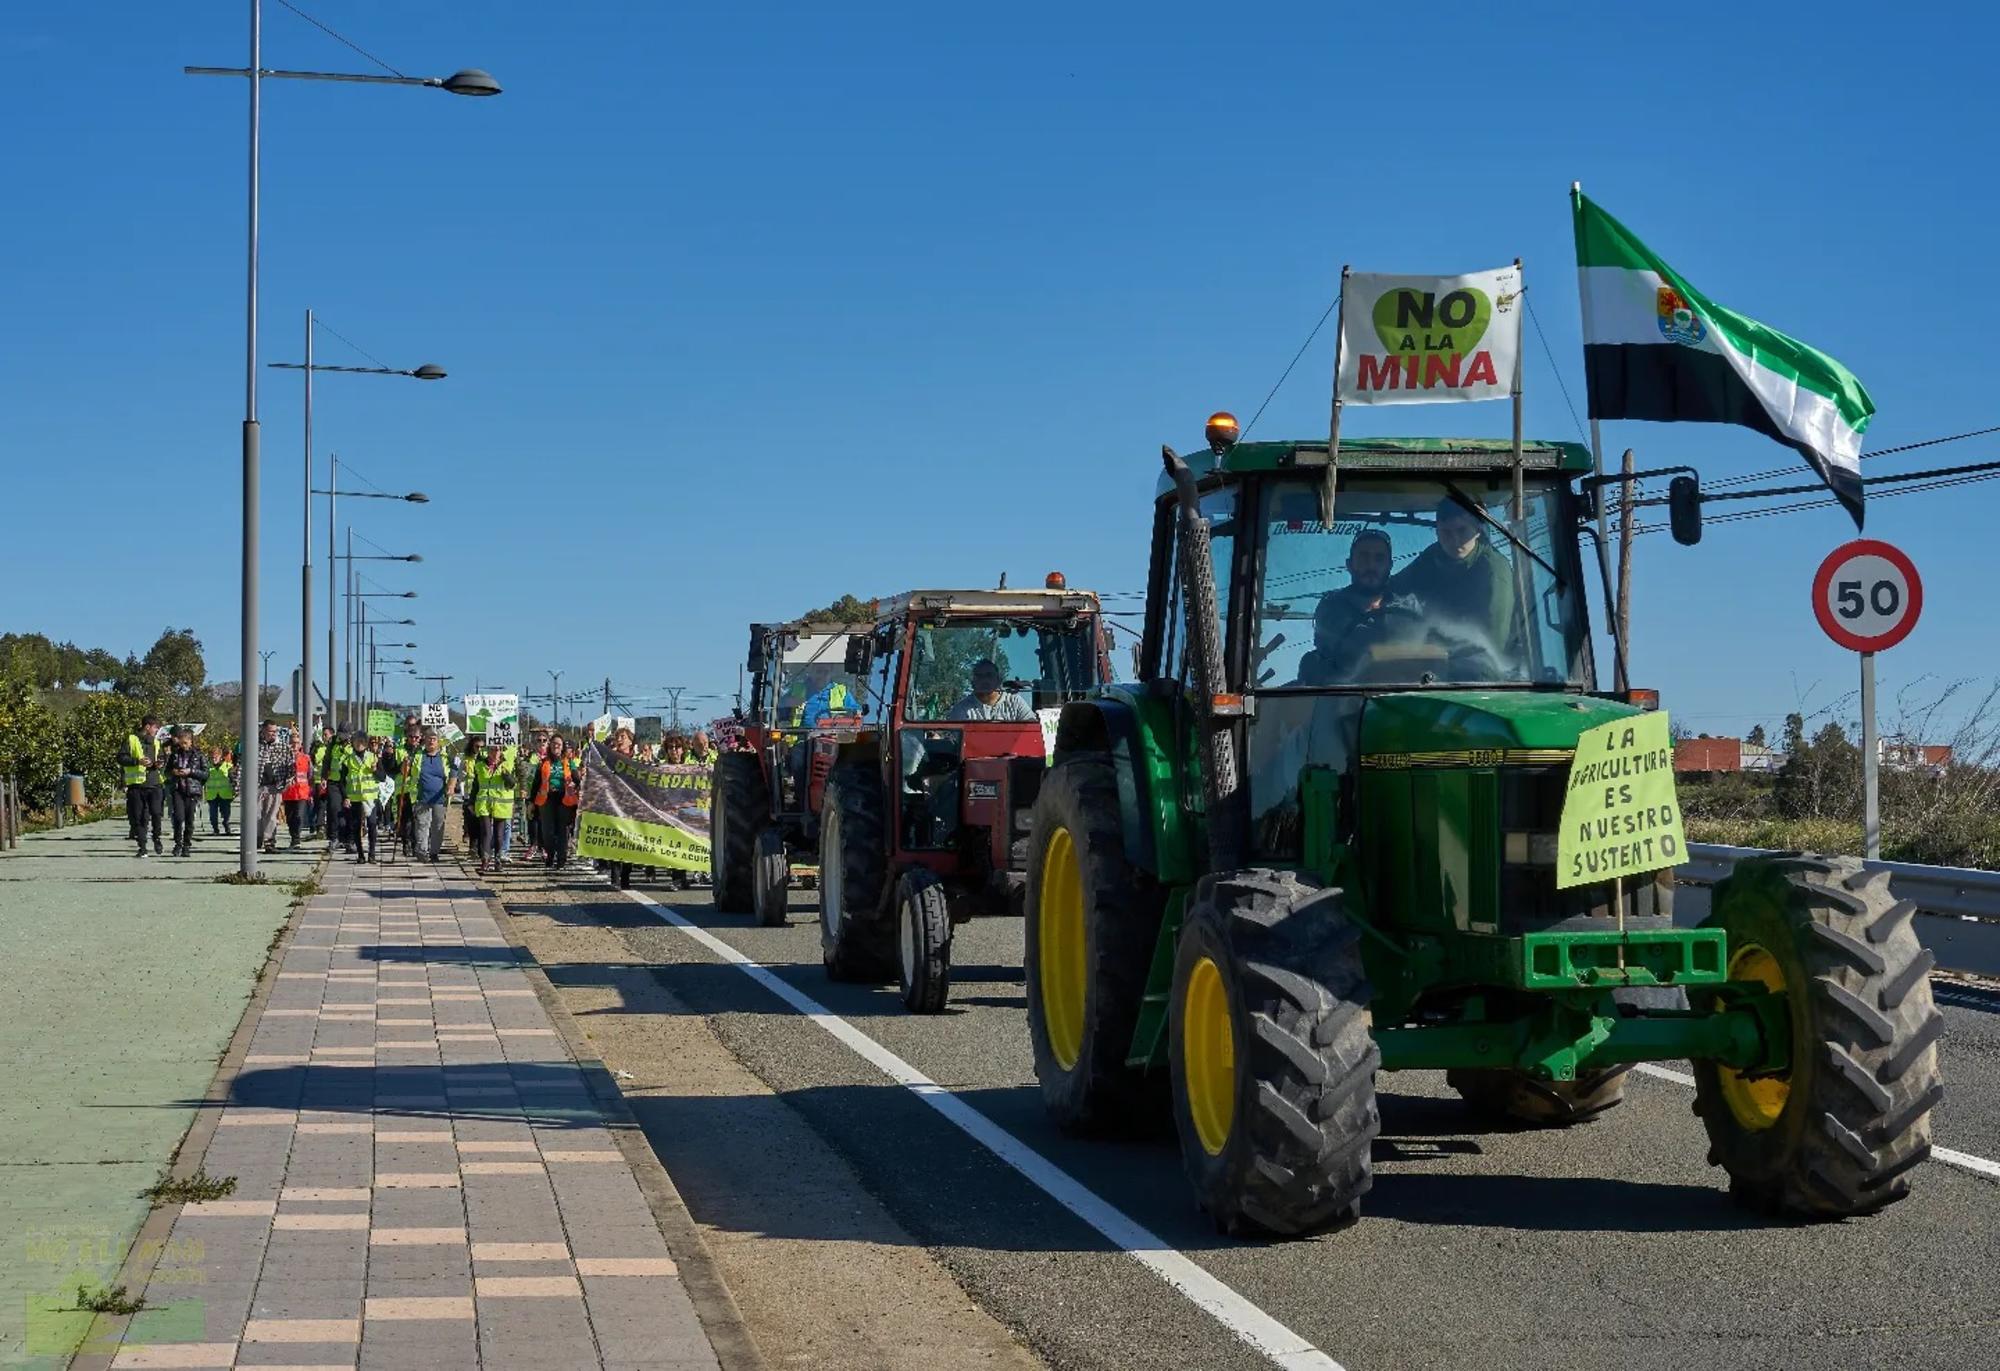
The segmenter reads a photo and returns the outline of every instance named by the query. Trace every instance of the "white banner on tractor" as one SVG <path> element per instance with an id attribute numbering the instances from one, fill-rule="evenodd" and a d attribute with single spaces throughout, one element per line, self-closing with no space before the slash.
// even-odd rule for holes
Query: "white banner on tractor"
<path id="1" fill-rule="evenodd" d="M 1521 333 L 1521 268 L 1517 265 L 1459 276 L 1411 276 L 1348 272 L 1343 277 L 1336 398 L 1343 404 L 1393 404 L 1504 399 L 1516 391 Z"/>

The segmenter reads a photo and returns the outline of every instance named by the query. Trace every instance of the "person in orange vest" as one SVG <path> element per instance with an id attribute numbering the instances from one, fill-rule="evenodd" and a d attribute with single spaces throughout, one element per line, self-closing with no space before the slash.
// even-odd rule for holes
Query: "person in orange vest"
<path id="1" fill-rule="evenodd" d="M 559 734 L 550 739 L 547 753 L 532 774 L 533 788 L 531 802 L 539 819 L 545 854 L 545 865 L 551 869 L 560 869 L 568 863 L 570 836 L 573 830 L 580 789 L 580 767 L 568 751 L 566 740 Z"/>
<path id="2" fill-rule="evenodd" d="M 293 775 L 281 793 L 290 840 L 289 847 L 293 850 L 300 848 L 302 830 L 307 811 L 313 802 L 312 765 L 310 756 L 299 744 L 299 735 L 294 731 L 292 743 L 294 752 Z"/>

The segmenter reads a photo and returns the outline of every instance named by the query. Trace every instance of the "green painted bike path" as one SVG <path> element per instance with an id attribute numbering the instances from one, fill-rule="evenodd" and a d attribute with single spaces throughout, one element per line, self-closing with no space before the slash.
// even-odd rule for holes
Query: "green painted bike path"
<path id="1" fill-rule="evenodd" d="M 139 1194 L 157 1180 L 185 1134 L 242 1014 L 270 945 L 287 920 L 292 899 L 288 886 L 226 886 L 213 879 L 236 868 L 237 839 L 202 834 L 191 858 L 134 858 L 121 817 L 23 838 L 18 849 L 0 853 L 0 1118 L 0 1366 L 60 1367 L 90 1316 L 60 1311 L 75 1304 L 77 1285 L 110 1283 L 150 1206 Z M 263 857 L 260 869 L 276 883 L 310 876 L 321 846 L 277 855 Z"/>

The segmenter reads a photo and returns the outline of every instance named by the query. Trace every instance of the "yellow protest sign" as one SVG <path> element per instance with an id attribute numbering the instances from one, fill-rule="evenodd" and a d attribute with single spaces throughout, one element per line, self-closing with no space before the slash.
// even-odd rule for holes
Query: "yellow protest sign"
<path id="1" fill-rule="evenodd" d="M 1674 782 L 1674 751 L 1667 714 L 1651 711 L 1595 727 L 1579 735 L 1563 805 L 1557 847 L 1559 889 L 1647 873 L 1685 861 L 1685 835 Z"/>

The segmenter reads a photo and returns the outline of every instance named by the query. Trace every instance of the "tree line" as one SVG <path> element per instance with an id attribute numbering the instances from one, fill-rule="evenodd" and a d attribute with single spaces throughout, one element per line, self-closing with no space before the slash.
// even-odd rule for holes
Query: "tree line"
<path id="1" fill-rule="evenodd" d="M 83 648 L 72 642 L 57 643 L 39 633 L 0 633 L 0 681 L 44 690 L 109 689 L 128 697 L 185 696 L 205 687 L 206 667 L 201 644 L 190 628 L 166 628 L 143 656 L 129 653 L 122 659 L 102 647 Z"/>

